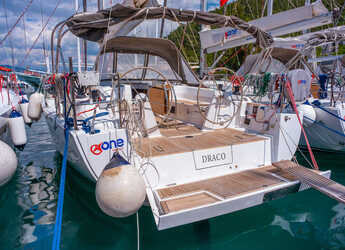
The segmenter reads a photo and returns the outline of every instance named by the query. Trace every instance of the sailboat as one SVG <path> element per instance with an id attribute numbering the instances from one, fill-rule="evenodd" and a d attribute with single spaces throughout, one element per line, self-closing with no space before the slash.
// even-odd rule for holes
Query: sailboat
<path id="1" fill-rule="evenodd" d="M 318 77 L 318 82 L 313 85 L 311 89 L 312 96 L 302 104 L 300 109 L 304 111 L 305 130 L 310 139 L 311 145 L 316 149 L 326 151 L 338 152 L 345 153 L 345 120 L 344 91 L 344 85 L 345 81 L 344 76 L 344 69 L 339 57 L 332 61 L 331 68 L 322 72 L 322 66 L 320 67 L 321 71 Z M 314 42 L 313 45 L 314 48 L 324 46 L 328 44 L 341 42 L 345 40 L 345 26 L 340 26 L 332 29 L 318 32 L 318 35 L 313 35 Z M 318 60 L 322 60 L 322 58 L 311 58 L 311 62 Z M 302 146 L 306 145 L 306 141 L 302 140 L 299 142 Z"/>
<path id="2" fill-rule="evenodd" d="M 306 84 L 296 85 L 295 92 L 299 92 L 298 88 L 306 93 L 301 96 L 296 97 L 300 112 L 303 112 L 303 125 L 309 141 L 307 142 L 304 136 L 301 136 L 300 143 L 300 147 L 307 148 L 308 142 L 314 149 L 330 151 L 344 152 L 345 148 L 345 128 L 344 119 L 345 111 L 343 103 L 344 94 L 342 89 L 343 75 L 340 73 L 332 73 L 333 66 L 331 70 L 329 80 L 326 81 L 328 75 L 322 75 L 320 83 L 315 80 L 320 78 L 312 64 L 320 61 L 323 58 L 316 58 L 315 49 L 332 42 L 332 40 L 327 40 L 322 43 L 313 44 L 313 39 L 317 41 L 318 37 L 329 36 L 326 34 L 333 34 L 335 39 L 334 42 L 343 40 L 343 35 L 345 31 L 344 25 L 315 32 L 309 32 L 296 37 L 289 37 L 279 38 L 275 36 L 281 36 L 333 23 L 332 12 L 327 10 L 321 1 L 317 1 L 311 4 L 278 13 L 248 22 L 257 25 L 274 36 L 273 50 L 271 56 L 273 56 L 273 61 L 266 60 L 266 64 L 267 68 L 260 73 L 269 72 L 279 75 L 287 69 L 283 64 L 288 64 L 290 60 L 298 61 L 295 57 L 301 50 L 308 59 L 298 65 L 292 65 L 288 66 L 293 70 L 299 68 L 303 71 L 297 80 Z M 253 39 L 245 32 L 234 29 L 226 28 L 219 28 L 200 32 L 201 43 L 206 52 L 210 53 L 252 43 Z M 256 61 L 253 56 L 249 56 L 244 64 L 238 73 L 242 75 L 250 71 L 245 69 L 253 65 Z M 341 87 L 336 90 L 334 85 Z M 229 34 L 224 40 L 224 34 Z M 253 68 L 254 75 L 257 69 Z M 307 51 L 306 46 L 311 46 Z M 335 59 L 340 60 L 339 55 Z"/>
<path id="3" fill-rule="evenodd" d="M 343 187 L 330 180 L 330 171 L 310 170 L 299 165 L 293 158 L 301 132 L 297 114 L 250 102 L 243 95 L 243 89 L 228 82 L 220 83 L 216 80 L 201 81 L 195 74 L 175 44 L 166 39 L 128 36 L 128 32 L 145 20 L 161 18 L 172 20 L 241 28 L 260 38 L 257 43 L 264 48 L 272 43 L 272 37 L 267 33 L 237 18 L 202 12 L 161 7 L 154 0 L 116 5 L 95 13 L 79 13 L 60 23 L 57 47 L 61 42 L 64 24 L 75 35 L 86 40 L 101 43 L 95 63 L 95 71 L 72 72 L 68 75 L 55 73 L 44 84 L 43 112 L 60 154 L 68 151 L 68 163 L 85 177 L 96 184 L 96 199 L 103 212 L 114 217 L 125 217 L 135 213 L 147 200 L 159 230 L 165 229 L 214 217 L 258 205 L 313 186 L 342 202 Z M 331 185 L 338 191 L 330 191 Z M 69 139 L 68 148 L 63 147 Z"/>

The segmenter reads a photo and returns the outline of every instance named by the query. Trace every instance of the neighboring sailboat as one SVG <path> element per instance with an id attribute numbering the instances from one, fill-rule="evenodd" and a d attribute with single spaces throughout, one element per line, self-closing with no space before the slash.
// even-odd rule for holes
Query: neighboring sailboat
<path id="1" fill-rule="evenodd" d="M 274 73 L 277 77 L 283 72 L 287 73 L 291 69 L 302 69 L 305 73 L 299 73 L 300 82 L 305 82 L 305 84 L 296 84 L 294 94 L 299 95 L 297 92 L 304 91 L 303 96 L 295 97 L 300 103 L 299 110 L 304 112 L 304 127 L 311 146 L 315 149 L 334 151 L 345 151 L 345 109 L 343 103 L 344 93 L 342 89 L 343 75 L 333 73 L 333 76 L 337 75 L 338 80 L 333 78 L 339 87 L 335 94 L 333 84 L 329 84 L 327 89 L 326 75 L 321 76 L 321 91 L 318 90 L 320 86 L 316 84 L 311 85 L 312 79 L 312 75 L 317 75 L 313 67 L 308 61 L 315 62 L 319 60 L 315 54 L 315 47 L 332 42 L 332 38 L 320 43 L 315 44 L 315 41 L 324 36 L 334 37 L 338 42 L 342 40 L 345 32 L 344 26 L 340 26 L 306 34 L 297 37 L 283 38 L 274 37 L 272 47 L 273 51 L 268 57 L 273 56 L 274 60 L 270 63 L 268 58 L 265 62 L 268 68 L 262 69 L 261 73 L 267 72 Z M 310 28 L 332 23 L 332 13 L 325 8 L 321 1 L 317 1 L 312 4 L 279 13 L 249 22 L 256 25 L 276 36 L 286 35 L 293 32 L 306 30 Z M 200 32 L 202 47 L 209 53 L 254 42 L 244 31 L 229 30 L 229 28 L 222 28 Z M 249 73 L 249 70 L 245 71 L 244 68 L 251 66 L 256 63 L 263 63 L 259 61 L 255 59 L 251 58 L 251 62 L 247 61 L 238 73 L 240 74 Z M 297 59 L 302 57 L 296 54 L 302 50 L 307 59 L 301 62 Z M 303 135 L 299 144 L 303 147 L 307 147 L 307 143 Z M 333 96 L 333 91 L 337 98 L 324 98 L 321 96 Z M 251 73 L 255 74 L 260 66 L 252 69 Z M 292 19 L 290 13 L 294 13 Z M 257 75 L 256 80 L 261 77 Z M 314 97 L 309 98 L 313 93 Z M 285 64 L 289 64 L 286 69 Z M 308 50 L 305 46 L 309 46 Z M 296 90 L 301 86 L 300 90 Z"/>
<path id="2" fill-rule="evenodd" d="M 341 60 L 337 59 L 333 61 L 331 68 L 322 74 L 318 75 L 318 84 L 314 84 L 311 90 L 313 95 L 301 106 L 301 110 L 304 110 L 305 129 L 310 139 L 310 144 L 316 149 L 328 151 L 345 152 L 345 106 L 344 102 L 345 94 L 345 73 Z M 334 42 L 337 43 L 345 40 L 345 28 L 343 26 L 328 30 L 319 32 L 313 35 L 310 39 L 313 48 Z M 301 139 L 301 145 L 305 146 L 306 142 Z"/>

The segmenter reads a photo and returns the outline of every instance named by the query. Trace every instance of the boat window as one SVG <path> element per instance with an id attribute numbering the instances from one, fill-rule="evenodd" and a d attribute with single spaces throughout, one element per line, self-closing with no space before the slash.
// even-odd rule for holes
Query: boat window
<path id="1" fill-rule="evenodd" d="M 167 79 L 176 81 L 181 81 L 181 77 L 176 74 L 169 65 L 166 60 L 158 56 L 149 55 L 148 65 L 145 65 L 145 55 L 143 54 L 117 53 L 117 66 L 115 62 L 116 68 L 113 68 L 114 62 L 113 53 L 107 53 L 105 57 L 102 55 L 100 56 L 98 66 L 99 72 L 101 72 L 102 80 L 111 79 L 111 75 L 115 72 L 123 74 L 132 69 L 136 67 L 151 67 L 157 70 L 163 74 Z M 138 69 L 126 75 L 126 78 L 135 79 L 142 79 L 143 75 L 143 69 Z M 157 78 L 157 73 L 147 70 L 145 76 L 144 74 L 144 79 L 153 79 Z"/>
<path id="2" fill-rule="evenodd" d="M 158 56 L 154 56 L 150 55 L 149 60 L 148 67 L 151 67 L 163 74 L 164 77 L 170 80 L 181 80 L 181 78 L 173 71 L 168 63 L 162 58 Z M 148 70 L 146 74 L 146 79 L 154 79 L 156 76 L 157 78 L 157 73 L 154 72 L 150 70 Z"/>
<path id="3" fill-rule="evenodd" d="M 117 68 L 116 72 L 123 74 L 134 68 L 139 67 L 143 67 L 144 63 L 145 55 L 141 54 L 130 54 L 118 53 L 117 64 Z M 126 75 L 126 78 L 137 79 L 141 79 L 142 77 L 142 69 L 137 69 L 133 71 Z"/>
<path id="4" fill-rule="evenodd" d="M 181 60 L 183 72 L 176 72 L 172 69 L 170 65 L 166 60 L 159 56 L 152 55 L 148 55 L 148 62 L 146 66 L 145 61 L 145 54 L 121 53 L 115 53 L 111 52 L 100 56 L 98 63 L 98 70 L 101 74 L 101 79 L 103 83 L 107 80 L 111 79 L 113 73 L 118 73 L 123 74 L 132 69 L 136 67 L 151 67 L 157 70 L 163 74 L 168 80 L 175 81 L 182 81 L 183 77 L 187 83 L 198 85 L 198 79 L 182 57 Z M 144 71 L 144 73 L 142 69 L 138 69 L 133 71 L 126 75 L 126 78 L 134 79 L 147 80 L 155 79 L 159 76 L 156 73 L 150 70 Z M 114 61 L 114 54 L 116 59 L 118 59 Z"/>
<path id="5" fill-rule="evenodd" d="M 192 72 L 191 68 L 187 66 L 187 64 L 183 59 L 182 61 L 183 69 L 185 74 L 185 78 L 187 82 L 187 83 L 197 85 L 199 84 L 199 81 L 195 74 Z"/>
<path id="6" fill-rule="evenodd" d="M 105 56 L 103 55 L 100 56 L 99 60 L 98 69 L 101 74 L 103 79 L 107 78 L 107 75 L 112 73 L 113 71 L 113 53 L 107 53 Z"/>

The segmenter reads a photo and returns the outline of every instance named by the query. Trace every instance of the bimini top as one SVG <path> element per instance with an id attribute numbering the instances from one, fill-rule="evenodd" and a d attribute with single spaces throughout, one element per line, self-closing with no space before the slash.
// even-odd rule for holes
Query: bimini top
<path id="1" fill-rule="evenodd" d="M 266 72 L 277 73 L 282 73 L 287 71 L 286 64 L 295 56 L 296 56 L 299 51 L 295 49 L 279 48 L 272 48 L 270 55 L 273 59 L 267 58 L 259 63 L 262 53 L 258 54 L 250 55 L 246 57 L 245 61 L 237 72 L 240 75 L 246 75 L 250 73 L 262 73 Z"/>
<path id="2" fill-rule="evenodd" d="M 120 23 L 124 23 L 137 20 L 156 19 L 164 18 L 176 22 L 195 22 L 199 24 L 210 25 L 221 27 L 232 27 L 236 29 L 240 29 L 246 31 L 257 39 L 257 43 L 262 47 L 267 47 L 271 45 L 273 41 L 272 36 L 255 26 L 251 25 L 237 17 L 233 16 L 226 16 L 213 13 L 160 7 L 148 7 L 138 8 L 121 4 L 116 4 L 110 8 L 99 11 L 95 13 L 79 13 L 72 16 L 66 20 L 69 30 L 75 35 L 84 39 L 96 42 L 102 41 L 107 32 L 108 27 L 116 25 Z"/>
<path id="3" fill-rule="evenodd" d="M 125 36 L 120 37 L 116 37 L 109 40 L 99 49 L 100 53 L 96 60 L 96 70 L 101 55 L 114 52 L 126 54 L 141 54 L 160 57 L 166 61 L 174 72 L 175 72 L 184 83 L 196 84 L 198 83 L 198 79 L 176 46 L 172 41 L 166 39 L 156 38 L 133 37 Z M 146 64 L 141 66 L 147 66 Z"/>

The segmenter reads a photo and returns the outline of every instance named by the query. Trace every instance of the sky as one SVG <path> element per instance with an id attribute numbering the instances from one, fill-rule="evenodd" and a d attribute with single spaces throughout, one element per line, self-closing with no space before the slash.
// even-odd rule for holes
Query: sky
<path id="1" fill-rule="evenodd" d="M 0 64 L 5 64 L 12 65 L 12 47 L 13 51 L 14 65 L 22 67 L 36 68 L 43 66 L 45 62 L 43 48 L 44 44 L 50 57 L 50 35 L 53 28 L 57 23 L 68 18 L 75 13 L 75 0 L 33 0 L 33 1 L 26 13 L 7 39 L 0 45 Z M 31 0 L 1 0 L 0 9 L 0 41 L 5 37 L 8 31 L 15 23 L 20 15 Z M 75 63 L 77 56 L 77 44 L 75 36 L 68 34 L 64 37 L 62 45 L 64 56 L 66 59 L 71 55 Z M 168 7 L 196 10 L 200 10 L 200 0 L 168 0 Z M 88 62 L 92 64 L 98 49 L 98 44 L 89 42 L 88 45 Z M 55 13 L 50 19 L 44 32 L 39 39 L 34 47 L 34 42 L 41 31 L 42 27 L 47 21 L 59 1 L 61 1 Z M 88 11 L 97 11 L 97 0 L 87 0 Z M 208 0 L 208 9 L 210 10 L 219 6 L 219 0 Z M 105 9 L 113 4 L 120 3 L 123 0 L 103 0 Z M 82 8 L 82 0 L 79 0 L 79 13 Z M 31 47 L 33 48 L 26 58 L 27 53 Z M 43 43 L 43 37 L 45 42 Z"/>

